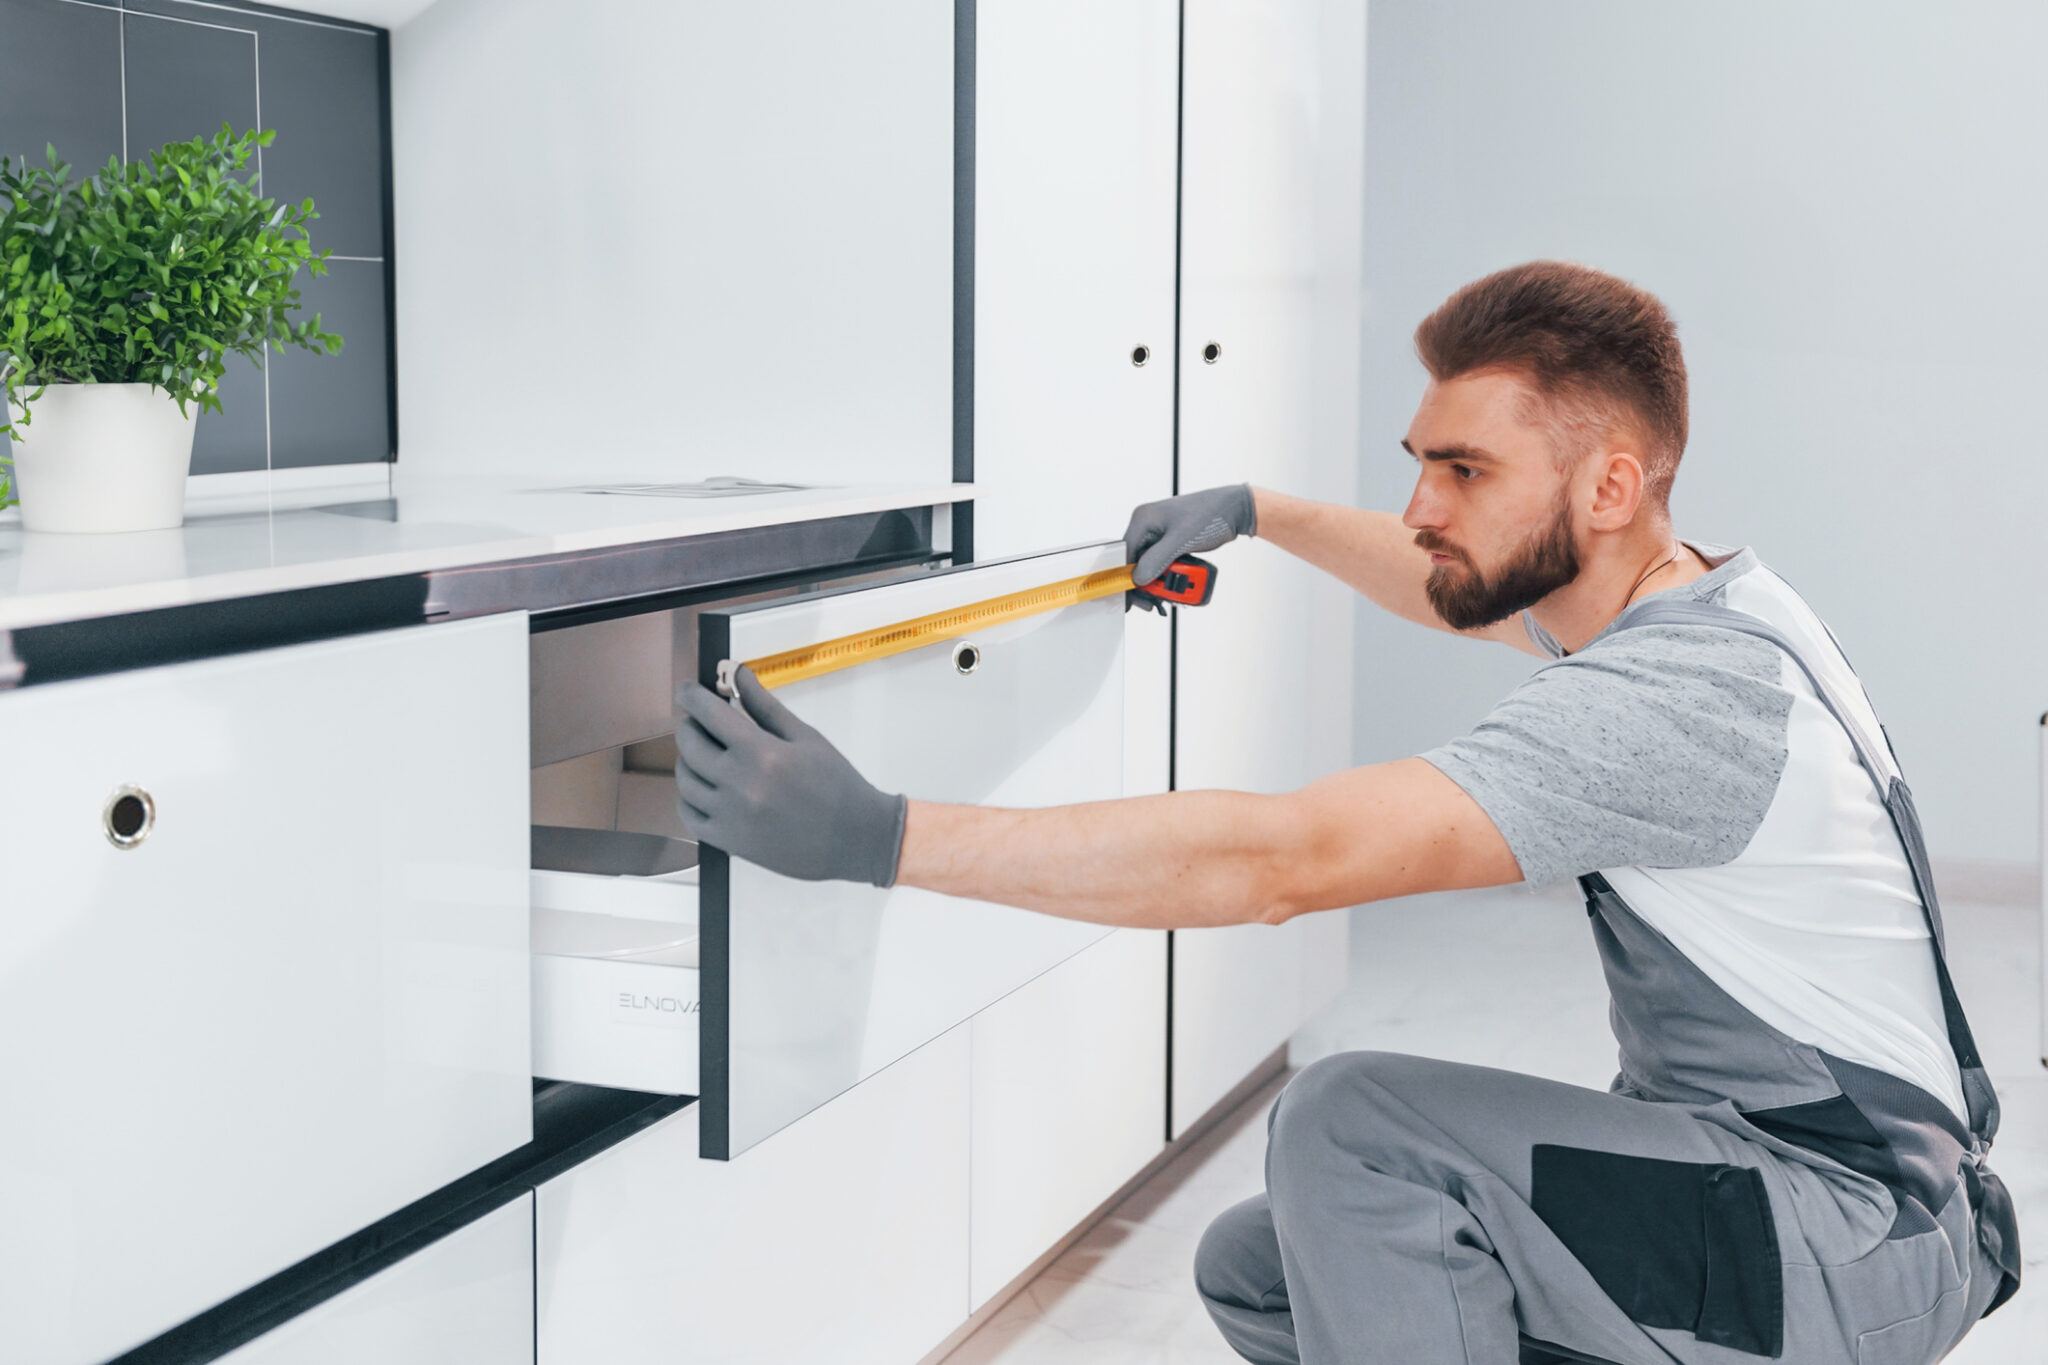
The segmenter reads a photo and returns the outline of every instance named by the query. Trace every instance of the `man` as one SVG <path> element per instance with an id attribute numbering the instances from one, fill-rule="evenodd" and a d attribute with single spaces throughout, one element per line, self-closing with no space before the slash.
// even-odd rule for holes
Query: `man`
<path id="1" fill-rule="evenodd" d="M 743 673 L 744 715 L 698 687 L 684 690 L 678 783 L 690 833 L 777 870 L 907 884 L 1107 923 L 1162 928 L 1267 921 L 1421 891 L 1578 879 L 1609 983 L 1622 1069 L 1610 1092 L 1420 1058 L 1362 1052 L 1316 1062 L 1287 1085 L 1271 1114 L 1266 1193 L 1222 1214 L 1197 1253 L 1196 1285 L 1230 1345 L 1252 1362 L 1740 1361 L 1933 1361 L 2016 1287 L 2019 1256 L 2010 1200 L 1983 1162 L 1998 1110 L 1942 960 L 1939 915 L 1910 798 L 1868 699 L 1818 616 L 1752 553 L 1674 538 L 1667 503 L 1687 434 L 1687 379 L 1674 325 L 1655 297 L 1595 270 L 1544 261 L 1500 272 L 1457 291 L 1415 333 L 1429 381 L 1403 444 L 1418 466 L 1415 493 L 1401 519 L 1242 487 L 1210 490 L 1138 508 L 1126 539 L 1145 583 L 1178 555 L 1257 533 L 1407 618 L 1548 659 L 1473 731 L 1419 757 L 1346 771 L 1284 796 L 1205 791 L 1019 812 L 928 804 L 876 792 L 827 744 Z"/>

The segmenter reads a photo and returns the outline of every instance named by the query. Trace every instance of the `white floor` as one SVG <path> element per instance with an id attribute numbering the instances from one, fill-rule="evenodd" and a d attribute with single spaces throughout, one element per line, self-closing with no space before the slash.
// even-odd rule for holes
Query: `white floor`
<path id="1" fill-rule="evenodd" d="M 1418 898 L 1354 912 L 1352 985 L 1346 996 L 1296 1042 L 1296 1062 L 1358 1047 L 1402 1051 L 1509 1068 L 1604 1088 L 1614 1070 L 1614 1045 L 1605 1020 L 1606 994 L 1583 913 L 1571 892 L 1532 893 L 1517 889 Z M 1277 1081 L 1136 1192 L 947 1358 L 947 1365 L 1163 1365 L 1233 1361 L 1195 1299 L 1191 1281 L 1192 1251 L 1212 1215 L 1261 1189 L 1265 1118 Z M 2039 1063 L 2039 920 L 2031 905 L 1947 906 L 1953 971 L 2004 1104 L 1994 1163 L 2016 1197 L 2027 1254 L 2027 1287 L 1947 1358 L 1961 1365 L 2019 1365 L 2048 1358 L 2048 1071 Z"/>

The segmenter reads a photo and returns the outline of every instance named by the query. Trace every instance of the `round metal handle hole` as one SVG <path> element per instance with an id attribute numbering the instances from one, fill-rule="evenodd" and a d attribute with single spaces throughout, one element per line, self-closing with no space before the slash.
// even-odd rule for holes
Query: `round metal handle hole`
<path id="1" fill-rule="evenodd" d="M 978 646 L 970 642 L 962 642 L 956 646 L 953 652 L 953 660 L 956 671 L 963 675 L 971 674 L 976 671 L 981 660 L 981 652 Z"/>
<path id="2" fill-rule="evenodd" d="M 1204 345 L 1201 352 L 1203 360 L 1207 363 L 1213 364 L 1217 362 L 1222 352 L 1222 348 L 1218 342 L 1212 340 Z"/>
<path id="3" fill-rule="evenodd" d="M 148 837 L 153 828 L 156 810 L 153 799 L 145 790 L 132 786 L 122 786 L 110 796 L 103 811 L 103 827 L 106 837 L 114 847 L 125 850 L 137 847 Z"/>
<path id="4" fill-rule="evenodd" d="M 1151 354 L 1149 346 L 1140 343 L 1132 349 L 1131 356 L 1131 363 L 1135 366 L 1142 366 L 1146 364 Z"/>

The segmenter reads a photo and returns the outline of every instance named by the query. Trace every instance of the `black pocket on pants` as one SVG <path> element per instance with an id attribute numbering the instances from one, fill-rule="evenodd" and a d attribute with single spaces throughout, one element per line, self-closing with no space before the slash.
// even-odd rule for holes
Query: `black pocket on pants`
<path id="1" fill-rule="evenodd" d="M 1783 1348 L 1783 1287 L 1780 1257 L 1766 1189 L 1758 1171 L 1728 1164 L 1676 1162 L 1540 1143 L 1532 1149 L 1531 1207 L 1623 1312 L 1640 1325 L 1689 1331 L 1700 1340 L 1767 1357 L 1777 1357 Z"/>

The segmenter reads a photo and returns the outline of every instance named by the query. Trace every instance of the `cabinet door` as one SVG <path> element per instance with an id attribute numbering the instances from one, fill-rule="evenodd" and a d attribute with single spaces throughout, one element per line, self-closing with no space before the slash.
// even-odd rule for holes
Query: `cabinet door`
<path id="1" fill-rule="evenodd" d="M 1187 0 L 1184 31 L 1179 485 L 1184 491 L 1243 481 L 1325 501 L 1354 502 L 1357 459 L 1397 456 L 1359 453 L 1357 412 L 1364 26 L 1361 0 Z M 1178 615 L 1176 782 L 1182 788 L 1289 789 L 1351 764 L 1353 596 L 1341 583 L 1267 545 L 1254 541 L 1222 551 L 1222 584 L 1212 605 Z M 1177 932 L 1174 944 L 1174 1132 L 1181 1132 L 1342 986 L 1346 916 L 1340 911 L 1304 917 L 1287 925 Z"/>
<path id="2" fill-rule="evenodd" d="M 978 1309 L 1118 1189 L 1164 1147 L 1166 976 L 1164 933 L 1123 928 L 975 1016 L 970 1025 L 973 1043 L 971 1244 L 972 1308 Z"/>
<path id="3" fill-rule="evenodd" d="M 528 1141 L 531 1132 L 526 891 L 526 620 L 517 615 L 376 634 L 0 693 L 0 1071 L 7 1085 L 0 1149 L 0 1359 L 60 1362 L 103 1358 L 134 1345 Z M 109 800 L 125 784 L 149 796 L 154 823 L 137 828 L 142 809 Z M 134 827 L 130 848 L 109 837 Z"/>
<path id="4" fill-rule="evenodd" d="M 700 868 L 703 1150 L 711 1158 L 734 1156 L 1109 932 L 1101 926 L 941 896 L 921 889 L 790 880 L 706 847 Z M 1122 601 L 1112 597 L 1025 618 L 790 685 L 779 694 L 788 706 L 832 740 L 875 786 L 925 800 L 1037 806 L 1115 797 L 1121 790 L 1124 698 Z M 1120 542 L 935 572 L 910 581 L 812 594 L 701 617 L 700 644 L 707 683 L 722 659 L 745 661 L 1120 565 Z M 964 669 L 956 650 L 972 643 L 979 663 Z"/>
<path id="5" fill-rule="evenodd" d="M 1028 4 L 983 5 L 976 11 L 974 275 L 974 548 L 983 560 L 1119 535 L 1133 506 L 1173 492 L 1173 360 L 1179 17 L 1177 0 L 1144 0 L 1105 6 L 1093 0 L 1037 0 Z M 1134 612 L 1129 620 L 1125 795 L 1164 791 L 1168 781 L 1170 633 L 1164 620 Z"/>
<path id="6" fill-rule="evenodd" d="M 981 5 L 976 15 L 974 345 L 974 530 L 976 554 L 984 560 L 1119 535 L 1134 504 L 1171 493 L 1178 13 L 1176 0 L 1142 0 L 1105 6 L 1094 0 L 1036 0 L 1032 4 Z"/>
<path id="7" fill-rule="evenodd" d="M 532 1365 L 534 1358 L 534 1281 L 533 1196 L 527 1193 L 220 1358 L 225 1365 L 441 1365 L 457 1360 L 472 1365 Z"/>
<path id="8" fill-rule="evenodd" d="M 665 1362 L 716 1365 L 905 1365 L 931 1350 L 968 1315 L 968 1037 L 962 1028 L 950 1031 L 733 1162 L 699 1161 L 695 1114 L 686 1108 L 540 1186 L 537 1192 L 537 1335 L 541 1365 Z"/>

